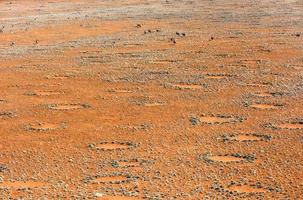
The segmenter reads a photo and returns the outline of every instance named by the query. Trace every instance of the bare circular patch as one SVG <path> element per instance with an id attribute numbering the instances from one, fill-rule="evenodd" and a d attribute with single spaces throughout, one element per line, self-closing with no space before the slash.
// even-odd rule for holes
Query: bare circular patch
<path id="1" fill-rule="evenodd" d="M 282 105 L 274 104 L 267 104 L 257 103 L 253 103 L 248 107 L 256 108 L 254 109 L 267 110 L 278 109 L 282 107 Z"/>
<path id="2" fill-rule="evenodd" d="M 62 75 L 57 74 L 53 75 L 50 75 L 45 78 L 50 79 L 54 79 L 61 80 L 65 80 L 69 78 L 75 77 L 75 75 L 68 74 Z"/>
<path id="3" fill-rule="evenodd" d="M 262 137 L 251 135 L 237 135 L 239 136 L 235 136 L 229 139 L 232 139 L 230 140 L 245 141 L 258 141 L 262 140 Z"/>
<path id="4" fill-rule="evenodd" d="M 229 186 L 228 189 L 230 191 L 234 191 L 240 193 L 263 193 L 267 192 L 267 190 L 262 188 L 257 187 L 248 185 L 231 185 L 233 186 Z"/>
<path id="5" fill-rule="evenodd" d="M 223 117 L 207 116 L 203 116 L 199 118 L 201 122 L 212 124 L 217 124 L 228 123 L 233 122 L 236 120 L 231 117 Z"/>
<path id="6" fill-rule="evenodd" d="M 204 88 L 200 85 L 188 84 L 173 84 L 172 87 L 176 89 L 183 90 L 195 90 L 202 89 Z"/>
<path id="7" fill-rule="evenodd" d="M 230 156 L 211 156 L 207 159 L 209 159 L 215 162 L 237 162 L 244 161 L 245 159 L 240 157 Z"/>
<path id="8" fill-rule="evenodd" d="M 130 149 L 135 147 L 135 145 L 129 142 L 102 142 L 97 145 L 96 144 L 96 149 L 99 150 L 106 150 L 110 151 L 115 150 L 121 150 Z"/>
<path id="9" fill-rule="evenodd" d="M 152 103 L 145 103 L 144 106 L 149 107 L 155 107 L 159 106 L 163 106 L 166 104 L 159 102 L 154 102 Z"/>
<path id="10" fill-rule="evenodd" d="M 33 96 L 51 96 L 60 95 L 61 93 L 62 92 L 52 91 L 33 91 L 35 92 L 31 92 L 26 95 Z"/>
<path id="11" fill-rule="evenodd" d="M 46 131 L 55 130 L 59 128 L 61 126 L 59 126 L 55 124 L 47 123 L 34 123 L 36 124 L 32 124 L 28 125 L 28 129 L 30 130 L 37 131 Z"/>
<path id="12" fill-rule="evenodd" d="M 257 92 L 259 93 L 255 93 L 252 95 L 259 97 L 272 97 L 273 95 L 271 93 L 267 92 Z"/>
<path id="13" fill-rule="evenodd" d="M 163 64 L 174 63 L 181 62 L 181 60 L 152 60 L 147 62 L 150 62 L 148 63 L 155 64 Z"/>
<path id="14" fill-rule="evenodd" d="M 229 123 L 242 122 L 246 119 L 242 117 L 231 116 L 221 115 L 202 115 L 198 117 L 193 117 L 189 120 L 194 124 L 204 123 L 209 124 L 222 124 Z"/>
<path id="15" fill-rule="evenodd" d="M 124 168 L 139 167 L 141 166 L 141 162 L 137 159 L 132 159 L 130 160 L 124 160 L 114 161 L 112 162 L 112 166 L 117 167 Z"/>
<path id="16" fill-rule="evenodd" d="M 227 136 L 228 135 L 223 136 L 223 140 L 226 141 L 238 141 L 242 142 L 253 141 L 265 141 L 270 140 L 273 138 L 270 136 L 266 135 L 250 134 L 241 134 L 237 135 L 233 135 Z"/>
<path id="17" fill-rule="evenodd" d="M 285 95 L 287 95 L 281 92 L 257 92 L 252 94 L 253 96 L 265 98 L 270 97 L 276 97 Z"/>
<path id="18" fill-rule="evenodd" d="M 132 90 L 124 89 L 111 89 L 109 90 L 108 91 L 108 92 L 115 93 L 126 94 L 134 92 Z"/>
<path id="19" fill-rule="evenodd" d="M 212 163 L 216 162 L 229 163 L 238 162 L 251 162 L 255 161 L 255 157 L 252 155 L 247 155 L 233 154 L 217 155 L 213 155 L 207 154 L 203 156 L 203 157 L 206 162 Z"/>
<path id="20" fill-rule="evenodd" d="M 47 108 L 54 110 L 64 111 L 71 110 L 76 110 L 80 109 L 89 108 L 90 106 L 86 104 L 52 104 L 47 106 L 49 107 Z"/>

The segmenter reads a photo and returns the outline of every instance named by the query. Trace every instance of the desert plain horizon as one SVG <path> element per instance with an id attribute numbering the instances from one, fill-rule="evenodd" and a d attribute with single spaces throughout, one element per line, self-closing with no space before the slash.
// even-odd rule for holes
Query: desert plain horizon
<path id="1" fill-rule="evenodd" d="M 265 0 L 261 1 L 219 0 L 68 0 L 39 1 L 35 0 L 11 1 L 0 1 L 0 136 L 0 199 L 44 199 L 157 200 L 184 199 L 189 200 L 212 199 L 303 199 L 303 37 L 303 2 L 299 0 Z"/>

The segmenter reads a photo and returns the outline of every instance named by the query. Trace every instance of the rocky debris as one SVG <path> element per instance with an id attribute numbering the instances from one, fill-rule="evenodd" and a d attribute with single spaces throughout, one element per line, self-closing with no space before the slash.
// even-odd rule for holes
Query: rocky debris
<path id="1" fill-rule="evenodd" d="M 171 38 L 170 41 L 174 44 L 176 44 L 177 43 L 175 38 Z"/>
<path id="2" fill-rule="evenodd" d="M 0 173 L 6 172 L 10 170 L 9 169 L 7 166 L 0 164 Z"/>
<path id="3" fill-rule="evenodd" d="M 190 117 L 190 121 L 192 125 L 199 125 L 201 122 L 199 118 L 197 117 Z"/>
<path id="4" fill-rule="evenodd" d="M 13 112 L 5 111 L 4 112 L 0 112 L 0 118 L 11 118 L 17 115 Z"/>
<path id="5" fill-rule="evenodd" d="M 181 37 L 185 37 L 186 35 L 186 33 L 175 32 L 177 33 L 175 34 Z"/>

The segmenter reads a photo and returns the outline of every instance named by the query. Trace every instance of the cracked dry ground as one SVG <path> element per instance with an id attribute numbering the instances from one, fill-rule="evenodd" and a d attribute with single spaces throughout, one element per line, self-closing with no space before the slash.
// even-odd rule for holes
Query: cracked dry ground
<path id="1" fill-rule="evenodd" d="M 167 0 L 114 0 L 32 1 L 0 1 L 0 135 L 0 199 L 87 199 L 120 200 L 157 199 L 303 199 L 303 105 L 303 4 L 301 0 L 250 1 L 230 0 Z"/>

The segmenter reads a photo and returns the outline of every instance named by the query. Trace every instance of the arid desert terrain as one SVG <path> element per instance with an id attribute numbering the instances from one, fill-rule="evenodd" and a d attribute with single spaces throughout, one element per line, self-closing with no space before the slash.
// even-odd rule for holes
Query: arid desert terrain
<path id="1" fill-rule="evenodd" d="M 301 200 L 303 196 L 303 0 L 297 0 L 53 0 L 49 1 L 35 0 L 2 0 L 0 6 L 0 199 L 44 199 L 153 200 L 198 200 L 248 199 Z"/>

